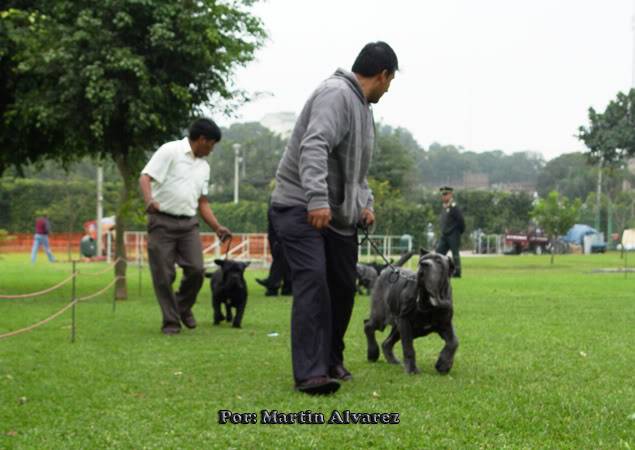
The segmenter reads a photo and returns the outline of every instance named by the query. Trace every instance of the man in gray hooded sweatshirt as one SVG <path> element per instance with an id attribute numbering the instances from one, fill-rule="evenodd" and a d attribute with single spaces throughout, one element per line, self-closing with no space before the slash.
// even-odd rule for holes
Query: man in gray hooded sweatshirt
<path id="1" fill-rule="evenodd" d="M 296 390 L 310 394 L 327 394 L 335 392 L 340 386 L 339 380 L 349 380 L 352 376 L 343 363 L 344 337 L 352 312 L 354 302 L 357 258 L 357 225 L 363 223 L 370 225 L 374 222 L 373 199 L 366 177 L 371 159 L 374 140 L 374 123 L 370 104 L 376 103 L 388 89 L 398 67 L 397 56 L 391 47 L 382 41 L 366 44 L 355 61 L 351 72 L 340 69 L 318 86 L 306 103 L 297 121 L 276 173 L 276 187 L 272 195 L 271 219 L 284 249 L 292 274 L 293 300 L 291 324 L 292 362 Z"/>

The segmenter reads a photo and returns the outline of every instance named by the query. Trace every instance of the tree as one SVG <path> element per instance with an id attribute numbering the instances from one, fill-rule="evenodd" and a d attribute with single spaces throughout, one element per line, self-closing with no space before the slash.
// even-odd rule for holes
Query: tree
<path id="1" fill-rule="evenodd" d="M 123 182 L 117 218 L 116 255 L 125 258 L 123 234 L 135 180 L 148 152 L 167 140 L 180 136 L 194 115 L 200 115 L 205 107 L 213 110 L 230 109 L 242 95 L 229 80 L 236 68 L 250 61 L 265 37 L 261 21 L 248 12 L 254 0 L 238 0 L 227 2 L 208 0 L 106 0 L 99 2 L 84 0 L 41 2 L 30 13 L 29 24 L 10 33 L 16 46 L 14 67 L 18 77 L 27 77 L 30 82 L 16 85 L 13 100 L 3 112 L 3 131 L 0 143 L 6 146 L 7 126 L 15 125 L 26 148 L 37 150 L 24 156 L 31 162 L 49 158 L 69 163 L 87 155 L 115 162 Z M 127 298 L 125 279 L 120 279 L 116 287 L 116 298 Z M 118 277 L 125 275 L 126 265 L 124 259 L 115 266 Z M 48 145 L 37 147 L 30 142 L 39 135 Z M 3 162 L 0 171 L 8 164 L 20 165 L 24 157 Z M 38 131 L 32 140 L 26 131 L 34 129 Z M 17 142 L 13 142 L 12 151 L 21 149 Z"/>
<path id="2" fill-rule="evenodd" d="M 594 191 L 596 187 L 597 173 L 597 168 L 589 164 L 587 156 L 579 152 L 561 155 L 547 162 L 538 177 L 537 186 L 537 191 L 540 196 L 547 196 L 549 192 L 555 190 L 572 200 L 576 198 L 585 199 L 589 193 Z"/>
<path id="3" fill-rule="evenodd" d="M 389 181 L 391 188 L 398 190 L 404 194 L 408 193 L 413 186 L 416 174 L 414 167 L 415 165 L 415 153 L 420 150 L 417 143 L 412 136 L 407 130 L 400 128 L 395 129 L 389 126 L 383 125 L 377 126 L 376 140 L 376 144 L 373 152 L 373 156 L 368 175 L 378 180 L 385 180 Z"/>
<path id="4" fill-rule="evenodd" d="M 576 199 L 574 202 L 570 202 L 565 196 L 561 197 L 557 191 L 551 191 L 547 197 L 538 201 L 532 210 L 531 215 L 540 227 L 541 226 L 549 238 L 553 249 L 557 237 L 566 233 L 576 222 L 581 205 L 580 199 Z M 551 265 L 554 261 L 554 250 L 551 253 Z"/>
<path id="5" fill-rule="evenodd" d="M 595 162 L 602 160 L 605 165 L 622 162 L 626 159 L 635 156 L 635 89 L 631 89 L 627 95 L 619 91 L 616 99 L 610 102 L 603 113 L 596 112 L 594 108 L 589 108 L 589 127 L 580 126 L 578 138 L 583 141 L 588 148 L 590 158 Z"/>

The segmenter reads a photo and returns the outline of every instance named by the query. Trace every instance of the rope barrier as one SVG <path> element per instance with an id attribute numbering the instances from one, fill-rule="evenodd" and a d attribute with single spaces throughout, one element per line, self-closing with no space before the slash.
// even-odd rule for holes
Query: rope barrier
<path id="1" fill-rule="evenodd" d="M 0 335 L 0 340 L 5 338 L 10 337 L 24 333 L 30 331 L 51 321 L 56 318 L 74 305 L 78 302 L 78 298 L 72 302 L 66 305 L 61 309 L 55 313 L 51 316 L 37 323 L 24 328 Z"/>
<path id="2" fill-rule="evenodd" d="M 108 285 L 97 292 L 83 297 L 77 298 L 49 317 L 29 326 L 11 332 L 0 334 L 0 340 L 6 338 L 18 335 L 30 331 L 43 325 L 53 320 L 81 301 L 85 301 L 96 297 L 104 292 L 115 284 L 119 279 L 123 279 L 126 277 L 118 276 L 113 279 Z"/>
<path id="3" fill-rule="evenodd" d="M 113 279 L 109 284 L 99 291 L 93 294 L 88 295 L 84 297 L 77 298 L 78 301 L 85 301 L 96 297 L 104 292 L 117 282 L 117 281 L 121 279 L 125 279 L 125 277 L 119 276 Z"/>
<path id="4" fill-rule="evenodd" d="M 44 295 L 55 290 L 59 288 L 77 276 L 77 274 L 73 274 L 58 284 L 42 291 L 35 292 L 26 294 L 8 295 L 0 295 L 0 299 L 19 299 L 35 297 Z"/>
<path id="5" fill-rule="evenodd" d="M 85 275 L 94 276 L 101 275 L 107 272 L 113 268 L 116 264 L 123 260 L 127 262 L 126 258 L 120 257 L 119 258 L 109 265 L 109 266 L 102 270 L 97 272 L 84 272 L 80 270 L 79 272 L 81 275 Z"/>
<path id="6" fill-rule="evenodd" d="M 31 293 L 24 294 L 6 295 L 0 294 L 0 299 L 18 299 L 31 298 L 41 296 L 49 293 L 61 287 L 68 282 L 79 275 L 79 274 L 84 275 L 94 276 L 101 275 L 107 272 L 112 269 L 115 265 L 121 261 L 129 262 L 128 260 L 122 257 L 120 257 L 103 270 L 94 273 L 88 272 L 77 272 L 71 275 L 67 278 L 58 284 L 44 290 Z"/>

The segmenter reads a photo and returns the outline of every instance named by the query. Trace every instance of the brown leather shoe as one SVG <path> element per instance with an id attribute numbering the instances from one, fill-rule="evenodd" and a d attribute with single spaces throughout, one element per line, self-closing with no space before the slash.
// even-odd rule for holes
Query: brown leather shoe
<path id="1" fill-rule="evenodd" d="M 330 378 L 325 376 L 321 377 L 317 377 L 306 380 L 296 384 L 295 388 L 297 391 L 312 395 L 328 395 L 336 392 L 340 388 L 340 383 Z"/>
<path id="2" fill-rule="evenodd" d="M 343 381 L 348 381 L 352 379 L 352 374 L 342 365 L 336 365 L 338 366 L 331 367 L 329 371 L 329 374 L 332 378 Z"/>
<path id="3" fill-rule="evenodd" d="M 196 328 L 197 324 L 197 323 L 192 313 L 191 312 L 187 315 L 183 315 L 181 316 L 181 320 L 186 327 L 190 329 L 192 329 Z"/>

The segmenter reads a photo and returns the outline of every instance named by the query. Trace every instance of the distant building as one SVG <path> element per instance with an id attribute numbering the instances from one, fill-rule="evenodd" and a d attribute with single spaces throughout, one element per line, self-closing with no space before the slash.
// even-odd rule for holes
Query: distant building
<path id="1" fill-rule="evenodd" d="M 297 118 L 296 114 L 292 112 L 280 112 L 276 113 L 270 113 L 265 115 L 259 122 L 262 125 L 280 136 L 284 139 L 287 139 L 291 134 Z"/>
<path id="2" fill-rule="evenodd" d="M 489 177 L 486 173 L 464 172 L 463 177 L 462 189 L 479 190 L 487 190 L 490 186 Z"/>

